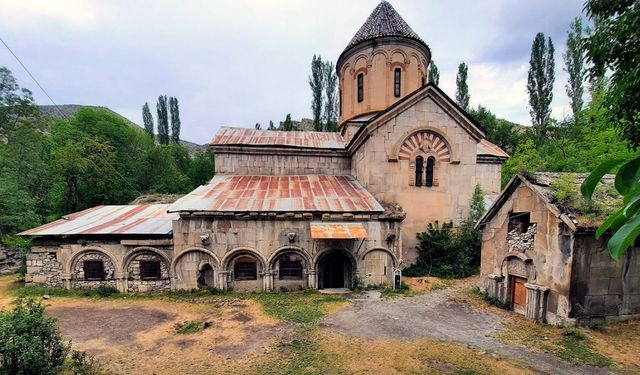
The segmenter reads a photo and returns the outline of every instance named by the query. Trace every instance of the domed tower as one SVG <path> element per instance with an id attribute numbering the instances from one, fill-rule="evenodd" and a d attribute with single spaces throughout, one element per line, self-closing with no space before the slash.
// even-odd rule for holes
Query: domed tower
<path id="1" fill-rule="evenodd" d="M 388 2 L 382 1 L 374 10 L 349 43 L 338 59 L 336 66 L 340 91 L 340 125 L 350 120 L 366 120 L 376 113 L 385 109 L 426 83 L 427 69 L 431 56 L 429 47 L 409 26 Z"/>

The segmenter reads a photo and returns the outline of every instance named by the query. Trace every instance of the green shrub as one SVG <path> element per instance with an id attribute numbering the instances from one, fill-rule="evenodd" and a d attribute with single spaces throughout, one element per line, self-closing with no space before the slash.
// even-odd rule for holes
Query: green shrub
<path id="1" fill-rule="evenodd" d="M 0 373 L 7 374 L 54 375 L 59 373 L 70 348 L 70 343 L 64 342 L 57 327 L 55 319 L 44 314 L 45 307 L 31 299 L 18 299 L 12 311 L 0 311 Z"/>
<path id="2" fill-rule="evenodd" d="M 280 286 L 279 290 L 281 293 L 285 293 L 289 292 L 289 289 L 285 286 Z"/>
<path id="3" fill-rule="evenodd" d="M 176 333 L 181 334 L 193 334 L 201 331 L 211 326 L 211 322 L 202 322 L 194 320 L 189 320 L 184 322 L 175 324 L 175 329 Z"/>
<path id="4" fill-rule="evenodd" d="M 360 292 L 364 290 L 365 289 L 365 285 L 364 280 L 361 276 L 357 275 L 356 274 L 353 278 L 353 283 L 352 290 L 356 292 Z"/>
<path id="5" fill-rule="evenodd" d="M 84 375 L 101 375 L 105 374 L 99 361 L 94 358 L 93 356 L 81 351 L 73 351 L 71 355 L 70 362 L 67 370 L 63 374 Z"/>
<path id="6" fill-rule="evenodd" d="M 100 297 L 108 297 L 112 295 L 117 294 L 119 293 L 118 289 L 112 286 L 105 285 L 101 285 L 96 288 L 95 289 L 95 293 Z"/>
<path id="7" fill-rule="evenodd" d="M 416 234 L 420 243 L 417 247 L 418 257 L 416 263 L 407 268 L 402 272 L 406 276 L 420 277 L 425 276 L 433 276 L 445 278 L 460 278 L 469 276 L 478 273 L 480 257 L 481 233 L 473 228 L 473 223 L 466 221 L 462 223 L 460 227 L 454 228 L 451 222 L 440 225 L 437 221 L 428 224 L 427 231 Z"/>

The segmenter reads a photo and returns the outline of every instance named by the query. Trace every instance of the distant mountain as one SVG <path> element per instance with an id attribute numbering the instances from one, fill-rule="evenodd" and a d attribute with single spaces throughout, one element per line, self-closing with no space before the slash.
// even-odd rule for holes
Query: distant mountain
<path id="1" fill-rule="evenodd" d="M 71 118 L 81 109 L 86 108 L 94 110 L 105 110 L 121 118 L 134 127 L 143 131 L 144 128 L 118 113 L 106 107 L 100 106 L 65 104 L 67 105 L 60 105 L 56 106 L 52 105 L 37 105 L 44 117 L 53 118 Z M 191 154 L 196 151 L 205 149 L 207 147 L 202 145 L 183 140 L 180 140 L 180 144 L 187 148 Z"/>

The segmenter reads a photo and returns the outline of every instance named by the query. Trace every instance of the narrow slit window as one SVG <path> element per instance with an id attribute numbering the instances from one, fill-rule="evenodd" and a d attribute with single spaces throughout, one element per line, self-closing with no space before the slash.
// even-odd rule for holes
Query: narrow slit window
<path id="1" fill-rule="evenodd" d="M 83 266 L 84 276 L 85 280 L 105 280 L 104 263 L 102 260 L 84 260 Z"/>
<path id="2" fill-rule="evenodd" d="M 434 176 L 435 158 L 431 156 L 432 157 L 428 157 L 426 165 L 426 186 L 429 187 L 433 186 L 434 180 Z"/>
<path id="3" fill-rule="evenodd" d="M 234 279 L 238 281 L 247 280 L 257 280 L 257 264 L 256 259 L 248 256 L 242 256 L 237 259 L 234 264 Z"/>
<path id="4" fill-rule="evenodd" d="M 424 160 L 422 156 L 418 156 L 416 157 L 415 168 L 415 186 L 422 186 L 423 174 L 423 168 Z"/>
<path id="5" fill-rule="evenodd" d="M 394 72 L 394 96 L 396 97 L 400 97 L 401 95 L 401 70 L 400 68 L 396 68 Z"/>
<path id="6" fill-rule="evenodd" d="M 364 98 L 363 87 L 364 84 L 363 79 L 363 73 L 359 73 L 357 77 L 357 100 L 358 102 L 362 102 Z"/>
<path id="7" fill-rule="evenodd" d="M 140 276 L 142 280 L 156 280 L 161 278 L 161 266 L 159 261 L 149 260 L 151 261 L 140 261 Z"/>

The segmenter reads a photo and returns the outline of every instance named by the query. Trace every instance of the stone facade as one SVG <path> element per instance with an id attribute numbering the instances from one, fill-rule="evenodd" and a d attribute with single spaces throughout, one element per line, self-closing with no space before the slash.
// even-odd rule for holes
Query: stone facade
<path id="1" fill-rule="evenodd" d="M 97 251 L 88 251 L 77 257 L 71 271 L 71 277 L 72 287 L 77 288 L 91 288 L 103 285 L 116 287 L 116 283 L 115 274 L 116 270 L 115 266 L 109 257 L 104 253 Z M 85 277 L 84 266 L 85 261 L 100 261 L 103 263 L 105 276 L 103 280 L 90 280 Z"/>
<path id="2" fill-rule="evenodd" d="M 4 247 L 4 245 L 0 242 L 0 274 L 7 274 L 15 272 L 19 269 L 22 263 L 22 259 L 20 259 L 18 252 L 10 250 Z"/>
<path id="3" fill-rule="evenodd" d="M 28 285 L 43 285 L 53 287 L 63 287 L 62 273 L 63 267 L 61 263 L 57 261 L 56 253 L 44 252 L 42 253 L 35 253 L 27 254 L 26 264 L 27 268 L 27 273 L 25 276 L 25 283 Z"/>
<path id="4" fill-rule="evenodd" d="M 294 175 L 307 174 L 350 175 L 351 159 L 343 152 L 285 152 L 281 150 L 265 148 L 251 152 L 239 153 L 233 152 L 232 148 L 222 148 L 218 147 L 216 151 L 216 174 L 254 175 Z"/>
<path id="5" fill-rule="evenodd" d="M 167 291 L 171 289 L 171 283 L 169 271 L 169 264 L 160 256 L 152 252 L 141 252 L 131 259 L 127 268 L 128 279 L 127 280 L 127 292 L 152 292 Z M 143 279 L 141 276 L 140 263 L 145 261 L 159 262 L 160 266 L 160 277 L 156 279 Z"/>

